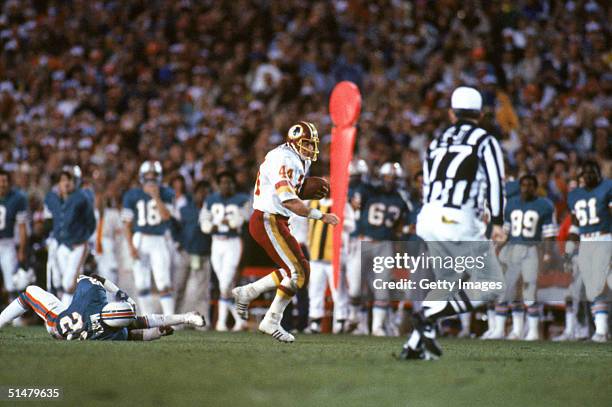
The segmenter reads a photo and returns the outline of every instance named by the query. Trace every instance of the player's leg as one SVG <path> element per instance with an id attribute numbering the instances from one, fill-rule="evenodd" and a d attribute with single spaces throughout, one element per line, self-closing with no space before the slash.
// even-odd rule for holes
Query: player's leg
<path id="1" fill-rule="evenodd" d="M 308 333 L 321 333 L 321 321 L 324 316 L 325 308 L 325 295 L 327 278 L 325 274 L 325 263 L 320 261 L 313 261 L 310 265 L 311 269 L 310 280 L 308 288 L 309 304 L 309 318 Z"/>
<path id="2" fill-rule="evenodd" d="M 244 320 L 248 320 L 248 307 L 250 302 L 262 294 L 279 287 L 282 280 L 287 274 L 286 270 L 278 269 L 252 283 L 242 286 L 234 288 L 232 292 L 235 302 L 236 309 L 239 316 Z M 278 266 L 281 261 L 275 250 L 269 237 L 266 227 L 269 227 L 269 222 L 264 223 L 264 213 L 256 209 L 251 216 L 249 223 L 249 232 L 253 238 L 266 252 Z"/>
<path id="3" fill-rule="evenodd" d="M 151 269 L 154 280 L 159 293 L 160 302 L 163 314 L 167 315 L 175 313 L 175 303 L 172 290 L 171 269 L 171 254 L 168 240 L 166 236 L 148 236 L 147 240 L 151 243 L 147 248 L 151 264 Z"/>
<path id="4" fill-rule="evenodd" d="M 37 286 L 28 286 L 24 292 L 23 292 L 0 313 L 0 328 L 22 315 L 29 307 L 42 319 L 47 323 L 45 325 L 48 332 L 54 336 L 55 327 L 58 322 L 58 315 L 67 308 L 57 297 Z"/>
<path id="5" fill-rule="evenodd" d="M 610 262 L 612 255 L 610 252 L 610 242 L 600 241 L 581 241 L 578 256 L 578 263 L 584 282 L 587 300 L 592 303 L 591 310 L 595 327 L 595 332 L 591 339 L 596 342 L 603 342 L 607 341 L 609 331 L 608 320 L 607 285 L 607 280 L 610 270 Z"/>
<path id="6" fill-rule="evenodd" d="M 183 310 L 185 305 L 187 284 L 192 274 L 191 261 L 191 256 L 185 252 L 177 249 L 173 253 L 172 267 L 173 269 L 173 285 L 175 289 L 175 308 L 178 313 Z"/>
<path id="7" fill-rule="evenodd" d="M 541 307 L 537 302 L 537 278 L 539 266 L 539 258 L 536 246 L 530 247 L 527 255 L 523 260 L 522 264 L 523 292 L 523 297 L 524 301 L 527 306 L 527 333 L 525 336 L 525 340 L 531 341 L 540 340 L 539 329 L 539 324 Z"/>
<path id="8" fill-rule="evenodd" d="M 191 255 L 191 275 L 193 279 L 193 284 L 196 288 L 194 296 L 197 306 L 194 308 L 203 316 L 207 326 L 210 326 L 210 287 L 211 269 L 209 256 L 205 256 Z"/>
<path id="9" fill-rule="evenodd" d="M 236 237 L 225 240 L 219 241 L 217 248 L 222 251 L 220 258 L 216 263 L 220 263 L 219 270 L 217 274 L 219 282 L 220 297 L 219 302 L 219 313 L 223 312 L 223 319 L 220 318 L 218 322 L 221 328 L 227 330 L 226 319 L 229 312 L 235 320 L 233 331 L 241 331 L 245 326 L 235 307 L 231 291 L 233 287 L 242 251 L 242 243 L 240 238 Z"/>
<path id="10" fill-rule="evenodd" d="M 134 282 L 137 293 L 138 304 L 142 314 L 149 314 L 153 313 L 154 309 L 153 301 L 151 291 L 151 271 L 149 254 L 144 245 L 145 236 L 140 233 L 135 233 L 133 237 L 133 243 L 138 252 L 138 259 L 134 260 L 133 267 Z"/>
<path id="11" fill-rule="evenodd" d="M 205 323 L 203 316 L 197 312 L 189 312 L 181 314 L 170 314 L 166 315 L 158 314 L 151 314 L 138 316 L 129 329 L 143 329 L 159 327 L 170 327 L 182 324 L 186 324 L 198 327 L 203 327 Z"/>
<path id="12" fill-rule="evenodd" d="M 58 250 L 58 258 L 62 271 L 62 286 L 63 290 L 62 301 L 67 307 L 71 303 L 76 287 L 77 276 L 81 274 L 86 259 L 89 252 L 89 250 L 86 243 L 76 245 L 70 248 L 62 244 Z"/>
<path id="13" fill-rule="evenodd" d="M 333 266 L 330 262 L 325 265 L 325 273 L 327 277 L 327 281 L 330 288 L 334 307 L 333 310 L 333 318 L 332 333 L 336 334 L 344 332 L 348 316 L 349 299 L 347 291 L 345 269 L 346 271 L 345 265 L 341 263 L 341 269 L 337 288 L 334 284 L 334 273 Z"/>
<path id="14" fill-rule="evenodd" d="M 224 268 L 224 260 L 225 258 L 233 255 L 233 253 L 228 253 L 226 241 L 214 237 L 211 246 L 211 263 L 218 280 L 220 288 L 220 295 L 218 303 L 217 316 L 217 321 L 215 325 L 215 330 L 223 332 L 228 330 L 227 325 L 227 318 L 229 311 L 230 302 L 228 297 L 224 290 L 227 290 L 229 284 L 227 272 Z"/>
<path id="15" fill-rule="evenodd" d="M 347 286 L 350 305 L 349 306 L 349 314 L 348 318 L 349 322 L 348 331 L 363 334 L 367 334 L 368 330 L 367 323 L 367 311 L 362 310 L 362 282 L 361 259 L 361 242 L 357 237 L 350 240 L 349 255 L 347 261 Z"/>
<path id="16" fill-rule="evenodd" d="M 273 250 L 267 253 L 274 258 L 277 264 L 287 270 L 288 276 L 284 277 L 277 289 L 275 297 L 268 311 L 258 327 L 260 331 L 271 335 L 276 339 L 283 342 L 293 342 L 295 338 L 281 327 L 280 322 L 285 309 L 298 289 L 307 287 L 309 279 L 310 269 L 309 263 L 306 259 L 299 244 L 291 234 L 289 230 L 287 218 L 269 214 L 264 214 L 264 224 L 269 244 L 268 248 Z"/>

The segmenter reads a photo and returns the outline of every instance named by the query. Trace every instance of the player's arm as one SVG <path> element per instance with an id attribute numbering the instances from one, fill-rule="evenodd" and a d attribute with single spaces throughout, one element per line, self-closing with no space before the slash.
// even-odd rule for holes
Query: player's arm
<path id="1" fill-rule="evenodd" d="M 117 301 L 125 301 L 131 304 L 135 309 L 136 303 L 130 298 L 128 294 L 122 290 L 116 285 L 111 281 L 100 276 L 96 274 L 92 274 L 90 277 L 98 281 L 103 285 L 107 292 L 114 296 Z"/>
<path id="2" fill-rule="evenodd" d="M 558 228 L 554 206 L 551 201 L 550 209 L 546 213 L 542 221 L 542 236 L 544 241 L 547 242 L 543 246 L 543 261 L 548 262 L 552 259 L 553 243 L 556 239 L 558 232 Z"/>
<path id="3" fill-rule="evenodd" d="M 168 204 L 172 205 L 171 202 L 167 202 L 163 199 L 167 197 L 162 197 L 162 192 L 159 185 L 152 183 L 146 183 L 143 187 L 144 192 L 151 196 L 151 197 L 155 202 L 159 212 L 162 221 L 166 221 L 170 220 L 172 216 L 172 212 Z"/>
<path id="4" fill-rule="evenodd" d="M 138 259 L 138 251 L 133 243 L 133 235 L 132 224 L 134 217 L 134 211 L 132 201 L 129 196 L 129 190 L 123 197 L 123 205 L 121 216 L 124 226 L 124 231 L 126 238 L 128 247 L 131 255 L 133 259 Z"/>
<path id="5" fill-rule="evenodd" d="M 285 163 L 281 162 L 276 170 L 274 167 L 271 172 L 275 188 L 275 192 L 280 200 L 283 207 L 299 216 L 322 221 L 328 224 L 335 225 L 339 223 L 339 219 L 335 214 L 331 213 L 324 214 L 319 210 L 315 208 L 309 208 L 304 201 L 300 199 L 288 174 L 292 171 L 287 170 Z M 299 171 L 295 169 L 296 175 Z"/>
<path id="6" fill-rule="evenodd" d="M 482 158 L 487 180 L 487 184 L 488 202 L 491 214 L 492 232 L 491 239 L 496 242 L 501 242 L 505 241 L 505 235 L 503 230 L 504 198 L 504 189 L 503 185 L 504 173 L 504 165 L 502 151 L 497 140 L 492 136 L 488 136 L 482 145 Z"/>
<path id="7" fill-rule="evenodd" d="M 217 226 L 213 224 L 212 218 L 212 214 L 209 208 L 210 204 L 208 198 L 204 203 L 204 204 L 200 212 L 199 219 L 200 226 L 201 230 L 204 234 L 212 234 L 217 232 Z"/>
<path id="8" fill-rule="evenodd" d="M 22 263 L 26 261 L 27 238 L 27 230 L 26 226 L 27 220 L 27 201 L 25 197 L 23 197 L 18 208 L 16 216 L 16 221 L 18 225 L 18 252 L 17 254 L 18 258 L 18 262 Z"/>

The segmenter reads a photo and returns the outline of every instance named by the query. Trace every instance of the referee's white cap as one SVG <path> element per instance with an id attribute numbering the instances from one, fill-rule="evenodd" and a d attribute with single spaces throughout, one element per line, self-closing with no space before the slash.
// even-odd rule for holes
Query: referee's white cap
<path id="1" fill-rule="evenodd" d="M 462 86 L 455 89 L 452 94 L 451 99 L 451 108 L 456 109 L 475 110 L 480 111 L 482 107 L 482 97 L 479 91 L 474 88 Z"/>

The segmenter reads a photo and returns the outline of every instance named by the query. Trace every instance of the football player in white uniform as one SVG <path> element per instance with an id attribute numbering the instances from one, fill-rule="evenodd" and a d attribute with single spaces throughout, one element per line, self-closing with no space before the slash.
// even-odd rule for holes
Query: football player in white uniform
<path id="1" fill-rule="evenodd" d="M 279 268 L 268 275 L 255 282 L 232 290 L 239 315 L 246 320 L 248 316 L 248 304 L 262 293 L 276 288 L 276 295 L 269 309 L 259 326 L 259 330 L 282 342 L 292 342 L 296 339 L 280 325 L 284 310 L 298 289 L 307 286 L 309 277 L 309 264 L 299 244 L 289 231 L 288 220 L 292 214 L 322 221 L 327 224 L 335 225 L 340 221 L 334 213 L 323 214 L 320 210 L 309 208 L 298 196 L 312 162 L 317 160 L 319 139 L 317 130 L 313 123 L 301 121 L 289 128 L 287 142 L 269 152 L 260 166 L 254 192 L 253 212 L 249 224 L 249 230 L 252 236 L 274 261 Z M 316 199 L 322 198 L 327 192 L 326 187 Z"/>

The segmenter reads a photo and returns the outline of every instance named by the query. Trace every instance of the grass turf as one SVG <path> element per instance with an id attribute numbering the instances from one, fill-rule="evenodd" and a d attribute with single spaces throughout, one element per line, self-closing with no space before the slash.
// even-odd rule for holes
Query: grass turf
<path id="1" fill-rule="evenodd" d="M 539 342 L 535 343 L 468 340 L 442 340 L 445 356 L 436 362 L 398 362 L 390 354 L 399 351 L 403 339 L 323 335 L 317 336 L 299 335 L 296 343 L 289 345 L 276 343 L 272 338 L 256 333 L 227 334 L 184 331 L 155 342 L 65 342 L 52 340 L 42 328 L 10 328 L 0 331 L 0 385 L 33 386 L 59 386 L 65 388 L 63 401 L 39 403 L 50 406 L 128 405 L 136 406 L 424 406 L 612 406 L 612 344 Z"/>

